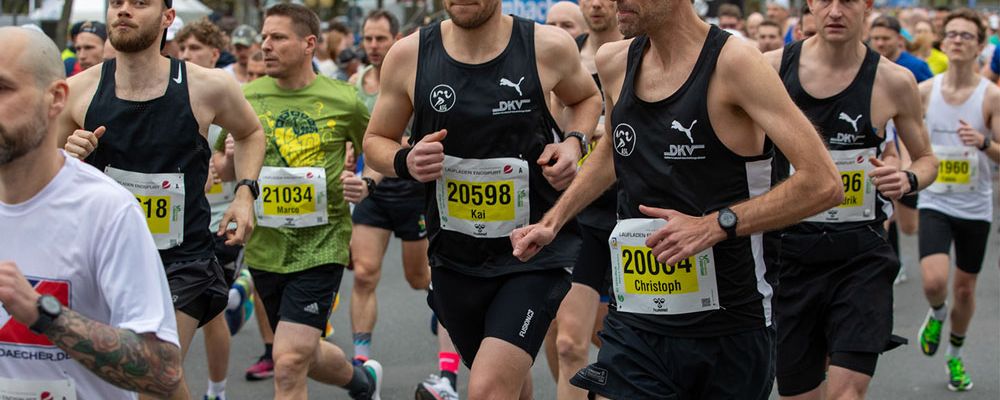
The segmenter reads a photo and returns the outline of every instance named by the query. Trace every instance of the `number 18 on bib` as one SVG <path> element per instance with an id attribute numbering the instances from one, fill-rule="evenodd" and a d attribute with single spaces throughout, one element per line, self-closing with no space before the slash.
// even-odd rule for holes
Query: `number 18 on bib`
<path id="1" fill-rule="evenodd" d="M 618 311 L 643 314 L 682 314 L 719 309 L 718 293 L 713 252 L 710 248 L 672 265 L 658 262 L 650 249 L 645 244 L 646 238 L 668 223 L 661 219 L 637 219 L 619 220 L 609 239 L 611 253 L 612 283 Z"/>
<path id="2" fill-rule="evenodd" d="M 515 229 L 527 225 L 530 219 L 529 198 L 529 175 L 527 161 L 515 158 L 475 159 L 464 159 L 445 155 L 442 177 L 436 181 L 436 196 L 442 228 L 475 237 L 490 238 L 506 237 Z"/>

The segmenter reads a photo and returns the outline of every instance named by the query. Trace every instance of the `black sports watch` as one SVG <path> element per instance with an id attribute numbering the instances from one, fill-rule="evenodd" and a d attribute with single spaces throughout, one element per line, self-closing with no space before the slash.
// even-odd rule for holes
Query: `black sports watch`
<path id="1" fill-rule="evenodd" d="M 252 195 L 255 200 L 259 197 L 260 190 L 258 182 L 256 180 L 244 179 L 237 182 L 234 191 L 234 193 L 238 192 L 240 186 L 247 186 L 250 190 Z"/>
<path id="2" fill-rule="evenodd" d="M 572 137 L 577 138 L 580 142 L 581 153 L 581 157 L 587 154 L 588 148 L 588 141 L 586 135 L 578 131 L 571 131 L 564 134 L 564 141 Z"/>
<path id="3" fill-rule="evenodd" d="M 43 295 L 37 300 L 38 318 L 28 329 L 37 334 L 44 334 L 52 324 L 56 318 L 60 316 L 62 312 L 62 306 L 56 298 L 50 295 Z"/>
<path id="4" fill-rule="evenodd" d="M 979 150 L 984 151 L 988 150 L 991 145 L 991 137 L 988 135 L 984 135 L 984 139 L 983 143 L 979 148 Z"/>
<path id="5" fill-rule="evenodd" d="M 727 233 L 727 239 L 737 238 L 736 229 L 738 222 L 738 216 L 728 207 L 719 210 L 717 219 L 719 226 Z"/>
<path id="6" fill-rule="evenodd" d="M 362 177 L 361 179 L 366 183 L 368 191 L 368 196 L 370 196 L 374 194 L 376 190 L 377 185 L 373 178 L 369 177 Z"/>
<path id="7" fill-rule="evenodd" d="M 918 180 L 914 172 L 907 170 L 902 171 L 907 175 L 908 182 L 910 186 L 910 190 L 903 194 L 904 196 L 913 194 L 917 192 L 919 187 Z"/>

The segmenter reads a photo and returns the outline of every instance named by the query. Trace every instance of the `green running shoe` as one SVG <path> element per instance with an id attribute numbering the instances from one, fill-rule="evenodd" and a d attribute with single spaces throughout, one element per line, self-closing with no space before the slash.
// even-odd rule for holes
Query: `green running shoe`
<path id="1" fill-rule="evenodd" d="M 964 364 L 961 358 L 949 357 L 947 364 L 949 376 L 948 390 L 959 392 L 972 390 L 973 384 L 965 369 Z"/>
<path id="2" fill-rule="evenodd" d="M 926 356 L 933 356 L 936 352 L 939 346 L 943 322 L 939 320 L 934 319 L 931 311 L 930 310 L 919 332 L 919 339 L 921 350 Z"/>

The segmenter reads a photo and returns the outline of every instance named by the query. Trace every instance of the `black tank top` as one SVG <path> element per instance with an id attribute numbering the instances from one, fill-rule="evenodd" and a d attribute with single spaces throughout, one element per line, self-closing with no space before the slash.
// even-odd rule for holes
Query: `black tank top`
<path id="1" fill-rule="evenodd" d="M 639 205 L 671 209 L 693 216 L 702 216 L 762 194 L 770 188 L 772 149 L 765 145 L 761 156 L 745 157 L 735 154 L 722 143 L 713 129 L 708 109 L 708 88 L 720 53 L 730 35 L 712 25 L 700 55 L 687 81 L 673 95 L 655 102 L 644 101 L 635 94 L 635 82 L 643 55 L 650 44 L 646 35 L 637 36 L 629 47 L 627 69 L 621 93 L 612 113 L 615 169 L 618 179 L 618 218 L 651 218 L 639 212 Z M 770 322 L 771 286 L 763 279 L 766 269 L 763 261 L 761 234 L 721 241 L 713 247 L 720 304 L 719 310 L 676 315 L 653 315 L 618 312 L 612 299 L 611 312 L 632 326 L 672 336 L 697 337 L 721 336 L 763 327 Z"/>
<path id="2" fill-rule="evenodd" d="M 483 159 L 509 157 L 525 160 L 529 167 L 529 189 L 530 223 L 536 223 L 551 207 L 560 195 L 543 176 L 537 161 L 545 146 L 561 138 L 561 132 L 549 112 L 537 71 L 534 44 L 534 22 L 514 16 L 513 30 L 507 47 L 497 58 L 482 64 L 473 65 L 460 62 L 450 57 L 443 46 L 440 22 L 421 29 L 414 99 L 413 142 L 418 142 L 423 136 L 445 128 L 449 132 L 443 143 L 446 155 L 468 159 Z M 435 196 L 435 182 L 426 185 L 427 221 L 430 263 L 435 267 L 448 267 L 469 275 L 486 277 L 526 271 L 569 267 L 573 264 L 579 245 L 579 233 L 575 223 L 568 224 L 557 236 L 555 240 L 526 264 L 513 257 L 509 238 L 478 238 L 441 228 L 439 211 Z"/>
<path id="3" fill-rule="evenodd" d="M 614 227 L 616 220 L 615 210 L 617 205 L 616 202 L 616 189 L 613 185 L 582 211 L 577 215 L 577 221 L 583 226 L 597 228 L 602 230 L 611 231 Z M 578 48 L 581 52 L 590 34 L 585 33 L 575 37 Z M 604 114 L 603 97 L 603 90 L 598 73 L 593 73 L 592 77 L 601 93 L 602 97 L 602 106 L 601 113 Z M 590 149 L 592 152 L 596 145 L 597 141 L 590 142 Z"/>
<path id="4" fill-rule="evenodd" d="M 179 246 L 159 251 L 164 264 L 214 257 L 212 235 L 209 230 L 210 210 L 204 191 L 211 152 L 207 141 L 200 133 L 198 123 L 192 112 L 188 88 L 188 75 L 183 61 L 171 59 L 170 77 L 165 95 L 148 101 L 130 101 L 117 98 L 115 78 L 116 60 L 104 61 L 100 83 L 85 117 L 84 129 L 92 131 L 101 126 L 107 127 L 97 148 L 85 161 L 102 171 L 108 166 L 127 171 L 143 173 L 183 173 L 185 189 L 183 242 Z"/>
<path id="5" fill-rule="evenodd" d="M 779 74 L 790 96 L 796 104 L 816 127 L 829 150 L 852 150 L 868 148 L 874 148 L 877 156 L 881 156 L 884 145 L 884 139 L 878 136 L 878 132 L 871 122 L 871 100 L 880 54 L 866 47 L 866 54 L 858 73 L 848 87 L 836 95 L 823 99 L 817 99 L 805 91 L 799 79 L 799 61 L 803 41 L 787 45 L 784 50 Z M 880 230 L 883 223 L 892 209 L 892 203 L 883 198 L 881 194 L 876 192 L 875 218 L 871 221 L 832 223 L 804 222 L 785 228 L 784 232 L 797 233 L 842 232 L 872 225 Z M 790 176 L 790 163 L 779 150 L 775 158 L 773 171 L 775 185 Z"/>

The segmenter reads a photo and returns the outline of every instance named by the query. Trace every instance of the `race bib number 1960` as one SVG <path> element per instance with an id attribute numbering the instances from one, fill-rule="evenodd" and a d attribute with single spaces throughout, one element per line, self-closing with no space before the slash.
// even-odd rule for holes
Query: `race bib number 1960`
<path id="1" fill-rule="evenodd" d="M 272 227 L 300 228 L 328 224 L 326 173 L 324 168 L 310 167 L 296 168 L 262 167 L 259 180 L 261 189 L 260 195 L 254 204 L 258 222 L 261 226 Z"/>
<path id="2" fill-rule="evenodd" d="M 708 249 L 671 265 L 658 262 L 650 249 L 645 246 L 645 239 L 667 223 L 661 219 L 627 219 L 618 222 L 609 239 L 612 268 L 612 282 L 618 311 L 645 314 L 683 314 L 718 309 L 719 305 L 713 250 Z"/>
<path id="3" fill-rule="evenodd" d="M 976 190 L 976 177 L 978 169 L 978 150 L 968 146 L 944 146 L 934 145 L 934 153 L 940 161 L 938 174 L 934 183 L 926 189 L 932 192 L 939 193 L 964 192 L 971 192 Z"/>
<path id="4" fill-rule="evenodd" d="M 527 225 L 530 217 L 529 200 L 529 175 L 527 161 L 515 158 L 475 159 L 462 159 L 457 157 L 445 156 L 443 175 L 436 181 L 436 195 L 442 228 L 476 237 L 491 238 L 506 237 L 515 229 Z"/>
<path id="5" fill-rule="evenodd" d="M 132 172 L 118 169 L 108 166 L 105 173 L 134 195 L 138 201 L 158 249 L 163 250 L 178 246 L 183 242 L 184 214 L 185 197 L 184 174 L 180 173 L 167 173 L 151 174 Z"/>

